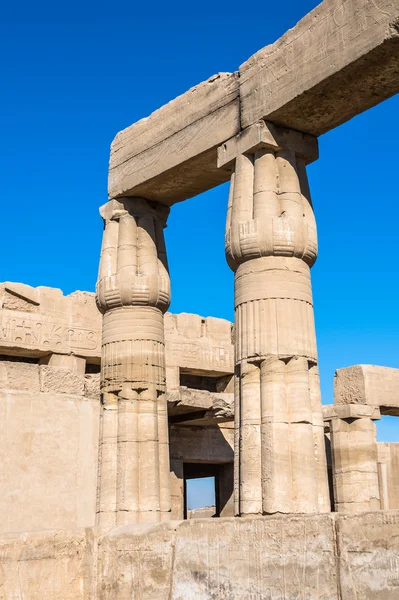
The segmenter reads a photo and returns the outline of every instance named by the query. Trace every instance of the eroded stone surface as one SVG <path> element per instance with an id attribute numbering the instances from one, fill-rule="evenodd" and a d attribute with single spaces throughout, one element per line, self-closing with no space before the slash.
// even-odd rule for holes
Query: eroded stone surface
<path id="1" fill-rule="evenodd" d="M 77 292 L 64 296 L 59 289 L 44 287 L 33 288 L 24 284 L 14 283 L 5 283 L 0 285 L 0 353 L 40 357 L 52 352 L 63 354 L 74 354 L 92 359 L 99 358 L 101 350 L 101 316 L 95 306 L 94 294 L 86 292 Z"/>
<path id="2" fill-rule="evenodd" d="M 48 531 L 1 534 L 0 539 L 0 599 L 5 600 L 94 600 L 93 532 L 89 530 L 81 530 Z"/>
<path id="3" fill-rule="evenodd" d="M 183 522 L 177 521 L 155 525 L 123 526 L 108 532 L 100 530 L 72 530 L 1 534 L 0 539 L 0 597 L 5 600 L 24 598 L 28 600 L 121 600 L 133 598 L 137 600 L 200 600 L 240 598 L 308 598 L 312 600 L 397 600 L 399 584 L 399 515 L 398 511 L 382 511 L 358 515 L 296 515 L 238 519 L 195 519 Z"/>
<path id="4" fill-rule="evenodd" d="M 286 518 L 234 519 L 202 519 L 160 526 L 156 529 L 139 531 L 128 528 L 114 531 L 112 536 L 107 536 L 100 541 L 99 575 L 103 592 L 99 597 L 103 600 L 126 597 L 132 597 L 142 600 L 190 600 L 232 598 L 294 598 L 298 596 L 321 600 L 335 600 L 337 596 L 337 579 L 334 546 L 334 521 L 330 516 L 297 517 L 291 516 Z"/>
<path id="5" fill-rule="evenodd" d="M 175 527 L 172 522 L 158 525 L 134 527 L 128 525 L 117 529 L 101 538 L 98 545 L 98 581 L 97 596 L 98 600 L 116 600 L 124 598 L 133 598 L 139 600 L 168 600 L 170 596 L 170 591 L 173 574 Z"/>
<path id="6" fill-rule="evenodd" d="M 325 0 L 274 43 L 261 49 L 240 66 L 240 88 L 241 122 L 243 128 L 266 116 L 272 122 L 301 131 L 319 135 L 331 129 L 398 92 L 399 88 L 399 36 L 398 32 L 399 0 L 353 0 L 343 2 L 339 0 Z"/>
<path id="7" fill-rule="evenodd" d="M 351 600 L 355 598 L 367 600 L 396 600 L 399 596 L 399 516 L 397 511 L 385 512 L 381 511 L 362 515 L 342 516 L 337 521 L 337 537 L 341 593 L 343 600 Z"/>
<path id="8" fill-rule="evenodd" d="M 167 368 L 179 367 L 181 371 L 185 370 L 193 374 L 197 373 L 218 377 L 232 374 L 234 370 L 234 349 L 232 341 L 232 325 L 229 321 L 212 317 L 204 318 L 198 315 L 183 313 L 176 315 L 167 312 L 165 316 L 165 333 L 167 342 L 166 351 L 166 360 Z"/>
<path id="9" fill-rule="evenodd" d="M 349 367 L 336 370 L 334 381 L 334 400 L 336 404 L 366 404 L 377 407 L 381 407 L 381 411 L 385 414 L 399 415 L 399 369 L 369 365 L 356 365 Z"/>

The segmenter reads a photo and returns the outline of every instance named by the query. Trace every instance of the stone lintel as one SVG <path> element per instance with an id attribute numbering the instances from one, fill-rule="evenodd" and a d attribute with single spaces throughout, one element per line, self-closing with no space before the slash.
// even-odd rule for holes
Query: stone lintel
<path id="1" fill-rule="evenodd" d="M 229 166 L 240 154 L 252 154 L 257 150 L 263 148 L 270 148 L 277 152 L 283 149 L 290 149 L 305 160 L 306 165 L 318 159 L 319 155 L 318 150 L 318 141 L 314 136 L 283 127 L 279 127 L 268 121 L 261 120 L 242 131 L 237 135 L 228 140 L 218 148 L 218 168 Z"/>
<path id="2" fill-rule="evenodd" d="M 180 423 L 196 421 L 195 425 L 208 425 L 213 423 L 233 421 L 234 417 L 234 397 L 233 393 L 213 393 L 206 390 L 201 390 L 191 389 L 181 386 L 178 390 L 172 390 L 167 392 L 168 412 L 171 423 Z"/>
<path id="3" fill-rule="evenodd" d="M 234 430 L 232 424 L 228 423 L 206 427 L 197 426 L 193 423 L 189 426 L 171 425 L 170 430 L 170 455 L 176 458 L 181 457 L 184 462 L 213 463 L 233 462 L 234 454 L 233 450 L 234 444 Z"/>
<path id="4" fill-rule="evenodd" d="M 395 416 L 398 414 L 399 406 L 399 369 L 369 365 L 356 365 L 345 368 L 339 369 L 335 372 L 334 382 L 334 395 L 335 405 L 340 404 L 366 404 L 370 406 L 380 407 L 382 413 Z"/>
<path id="5" fill-rule="evenodd" d="M 117 134 L 111 147 L 108 193 L 110 198 L 125 196 L 140 196 L 170 205 L 189 198 L 228 180 L 230 174 L 227 168 L 217 168 L 217 148 L 239 132 L 263 119 L 288 128 L 318 136 L 340 125 L 349 119 L 399 92 L 399 0 L 325 0 L 275 42 L 261 49 L 239 67 L 239 73 L 219 73 Z"/>
<path id="6" fill-rule="evenodd" d="M 241 128 L 245 128 L 263 117 L 278 124 L 318 136 L 340 125 L 349 119 L 399 92 L 399 0 L 324 0 L 273 44 L 264 47 L 239 67 Z"/>
<path id="7" fill-rule="evenodd" d="M 335 418 L 344 419 L 355 419 L 368 418 L 374 420 L 379 420 L 381 417 L 379 407 L 373 407 L 368 405 L 354 404 L 340 405 L 332 404 L 323 406 L 323 417 L 324 421 L 330 421 Z"/>
<path id="8" fill-rule="evenodd" d="M 110 199 L 125 196 L 140 196 L 150 200 L 156 200 L 169 205 L 194 196 L 226 181 L 230 175 L 217 168 L 217 147 L 227 139 L 239 131 L 239 90 L 237 73 L 220 73 L 199 84 L 154 112 L 147 118 L 142 119 L 117 134 L 111 146 L 108 190 Z"/>

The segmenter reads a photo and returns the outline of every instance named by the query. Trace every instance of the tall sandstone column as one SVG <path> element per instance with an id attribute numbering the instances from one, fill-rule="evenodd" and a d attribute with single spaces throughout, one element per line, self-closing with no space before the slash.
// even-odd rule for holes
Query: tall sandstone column
<path id="1" fill-rule="evenodd" d="M 228 263 L 235 272 L 236 383 L 235 390 L 235 514 L 242 515 L 279 513 L 307 513 L 326 512 L 330 510 L 327 476 L 310 273 L 317 256 L 317 240 L 315 220 L 310 198 L 304 157 L 273 139 L 271 144 L 259 143 L 249 151 L 237 153 L 232 174 L 226 229 L 226 252 Z M 286 131 L 280 138 L 284 140 L 298 140 L 302 134 Z M 242 137 L 234 146 L 239 149 L 250 135 Z M 262 136 L 268 140 L 270 131 L 262 129 Z M 227 144 L 223 151 L 229 153 Z"/>
<path id="2" fill-rule="evenodd" d="M 168 519 L 170 515 L 170 483 L 168 428 L 165 382 L 165 353 L 163 316 L 170 303 L 170 287 L 163 231 L 169 211 L 167 207 L 138 198 L 128 198 L 108 202 L 100 210 L 105 225 L 96 295 L 98 307 L 103 314 L 101 377 L 102 413 L 97 511 L 99 524 L 109 526 L 131 523 L 153 522 Z"/>

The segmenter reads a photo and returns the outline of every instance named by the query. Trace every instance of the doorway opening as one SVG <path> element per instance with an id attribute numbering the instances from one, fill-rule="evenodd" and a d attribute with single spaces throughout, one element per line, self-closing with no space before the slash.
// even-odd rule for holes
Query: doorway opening
<path id="1" fill-rule="evenodd" d="M 204 477 L 185 479 L 185 496 L 186 500 L 185 505 L 185 519 L 200 518 L 211 518 L 216 517 L 216 483 L 214 475 L 209 477 Z"/>

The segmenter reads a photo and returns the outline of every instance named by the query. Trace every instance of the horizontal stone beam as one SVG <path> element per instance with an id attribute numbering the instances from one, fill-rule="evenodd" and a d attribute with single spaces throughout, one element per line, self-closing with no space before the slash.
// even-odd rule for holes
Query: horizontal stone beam
<path id="1" fill-rule="evenodd" d="M 109 197 L 140 196 L 170 205 L 189 198 L 227 181 L 230 175 L 227 163 L 217 167 L 217 148 L 247 128 L 264 119 L 291 129 L 318 136 L 341 124 L 356 115 L 399 92 L 399 0 L 325 0 L 271 46 L 266 46 L 241 65 L 239 72 L 218 74 L 188 91 L 152 114 L 117 134 L 111 146 L 109 177 Z"/>
<path id="2" fill-rule="evenodd" d="M 380 407 L 382 414 L 390 414 L 395 416 L 399 414 L 399 369 L 369 365 L 356 365 L 346 368 L 338 369 L 335 374 L 334 383 L 334 395 L 335 405 L 352 404 L 357 404 L 368 405 L 374 407 Z"/>
<path id="3" fill-rule="evenodd" d="M 169 205 L 193 196 L 220 184 L 227 180 L 229 174 L 217 169 L 217 147 L 226 140 L 238 133 L 240 129 L 238 77 L 236 73 L 220 73 L 196 86 L 150 115 L 117 134 L 111 146 L 108 189 L 110 198 L 129 195 L 142 196 L 148 199 L 161 201 Z"/>
<path id="4" fill-rule="evenodd" d="M 381 417 L 379 407 L 360 404 L 344 404 L 340 405 L 332 404 L 323 406 L 323 419 L 328 422 L 335 418 L 344 419 L 355 419 L 368 418 L 374 420 L 379 420 Z"/>
<path id="5" fill-rule="evenodd" d="M 263 118 L 278 124 L 318 136 L 338 126 L 358 114 L 399 92 L 399 0 L 325 0 L 308 14 L 294 27 L 273 44 L 262 49 L 239 67 L 240 85 L 241 127 L 245 128 Z"/>
<path id="6" fill-rule="evenodd" d="M 225 425 L 208 427 L 192 427 L 172 425 L 170 429 L 170 456 L 176 458 L 180 457 L 185 462 L 214 463 L 233 462 L 234 431 L 233 427 L 226 423 Z"/>
<path id="7" fill-rule="evenodd" d="M 221 418 L 232 420 L 234 417 L 234 393 L 224 393 L 210 392 L 206 390 L 192 389 L 180 385 L 179 389 L 169 390 L 167 396 L 170 416 L 176 416 L 193 412 L 203 411 L 208 412 L 208 411 Z"/>

